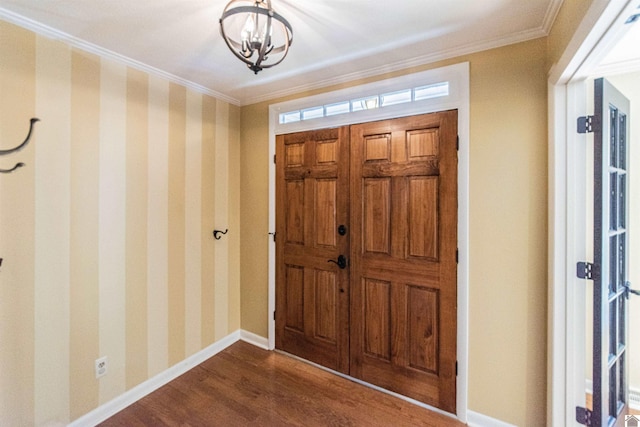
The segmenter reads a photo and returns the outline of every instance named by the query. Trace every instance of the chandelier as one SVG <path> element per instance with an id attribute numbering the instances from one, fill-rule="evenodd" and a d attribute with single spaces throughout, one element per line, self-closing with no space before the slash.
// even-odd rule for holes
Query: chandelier
<path id="1" fill-rule="evenodd" d="M 293 31 L 288 21 L 271 8 L 271 0 L 231 0 L 226 6 L 220 19 L 220 32 L 230 50 L 256 74 L 263 69 L 272 67 L 280 63 L 286 56 L 292 41 Z"/>

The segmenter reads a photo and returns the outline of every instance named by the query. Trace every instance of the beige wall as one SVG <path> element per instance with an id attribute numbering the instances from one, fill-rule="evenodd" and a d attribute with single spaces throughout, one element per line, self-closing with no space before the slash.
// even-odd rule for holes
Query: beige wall
<path id="1" fill-rule="evenodd" d="M 240 327 L 262 336 L 267 336 L 268 166 L 268 102 L 239 108 L 149 75 L 97 58 L 0 21 L 0 147 L 5 148 L 24 137 L 29 117 L 40 116 L 33 144 L 15 156 L 0 158 L 0 168 L 21 160 L 28 165 L 12 175 L 0 175 L 0 257 L 4 257 L 0 281 L 0 421 L 11 426 L 72 420 Z M 471 89 L 470 194 L 470 322 L 469 409 L 517 425 L 544 425 L 546 357 L 547 70 L 559 59 L 588 7 L 581 0 L 565 0 L 549 37 L 288 97 L 293 98 L 464 61 L 470 62 Z M 107 354 L 110 373 L 100 381 L 93 378 L 93 360 Z M 223 240 L 212 241 L 212 228 L 230 228 Z"/>
<path id="2" fill-rule="evenodd" d="M 547 157 L 546 38 L 471 55 L 432 65 L 428 69 L 465 60 L 470 62 L 470 308 L 470 348 L 469 409 L 517 425 L 543 425 L 546 395 L 546 309 Z M 263 336 L 267 336 L 268 165 L 268 102 L 242 107 L 242 282 L 242 328 Z"/>
<path id="3" fill-rule="evenodd" d="M 562 5 L 554 22 L 548 37 L 548 54 L 547 63 L 549 69 L 557 63 L 560 59 L 585 15 L 595 0 L 563 0 Z"/>
<path id="4" fill-rule="evenodd" d="M 0 169 L 23 161 L 27 166 L 9 175 L 0 175 L 0 257 L 5 258 L 0 271 L 0 424 L 14 426 L 69 422 L 240 328 L 239 247 L 240 237 L 239 108 L 117 63 L 105 60 L 0 21 L 0 146 L 7 149 L 25 138 L 30 117 L 39 116 L 34 139 L 24 151 L 0 158 Z M 94 359 L 108 356 L 109 373 L 98 381 L 94 375 Z M 229 227 L 229 233 L 221 241 L 213 241 L 212 229 Z"/>

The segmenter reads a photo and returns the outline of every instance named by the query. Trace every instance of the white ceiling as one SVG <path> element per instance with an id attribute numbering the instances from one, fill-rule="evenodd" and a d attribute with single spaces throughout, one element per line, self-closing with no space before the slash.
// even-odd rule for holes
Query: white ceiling
<path id="1" fill-rule="evenodd" d="M 203 91 L 242 105 L 296 92 L 429 62 L 439 59 L 545 36 L 554 20 L 562 0 L 403 0 L 374 2 L 367 0 L 272 0 L 273 8 L 291 22 L 295 34 L 289 54 L 281 64 L 255 75 L 229 51 L 220 35 L 218 20 L 228 0 L 0 0 L 0 18 L 108 57 L 124 60 L 131 65 L 160 74 Z"/>

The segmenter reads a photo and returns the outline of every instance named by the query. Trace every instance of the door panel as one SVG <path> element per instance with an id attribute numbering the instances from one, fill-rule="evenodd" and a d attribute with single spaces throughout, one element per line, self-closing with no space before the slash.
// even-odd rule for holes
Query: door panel
<path id="1" fill-rule="evenodd" d="M 457 112 L 451 111 L 420 116 L 351 126 L 351 218 L 353 231 L 351 242 L 351 375 L 369 382 L 455 413 L 456 312 L 457 172 Z"/>
<path id="2" fill-rule="evenodd" d="M 455 412 L 456 319 L 457 181 L 457 112 L 451 111 L 339 128 L 277 136 L 276 235 L 276 347 L 309 360 L 451 412 Z M 340 254 L 348 257 L 348 263 L 337 266 Z"/>
<path id="3" fill-rule="evenodd" d="M 627 300 L 629 295 L 627 277 L 628 246 L 626 225 L 628 192 L 626 184 L 628 159 L 627 138 L 629 127 L 629 101 L 604 79 L 596 79 L 594 87 L 596 124 L 594 134 L 594 264 L 599 274 L 594 274 L 593 387 L 593 403 L 592 426 L 602 426 L 621 425 L 628 408 L 627 331 Z"/>
<path id="4" fill-rule="evenodd" d="M 348 226 L 348 127 L 276 136 L 277 159 L 283 159 L 277 164 L 276 207 L 276 235 L 278 240 L 276 250 L 276 347 L 283 350 L 341 372 L 348 373 L 349 283 L 348 271 L 327 260 L 337 260 L 339 255 L 348 255 L 349 237 L 337 234 L 337 226 L 342 225 Z"/>

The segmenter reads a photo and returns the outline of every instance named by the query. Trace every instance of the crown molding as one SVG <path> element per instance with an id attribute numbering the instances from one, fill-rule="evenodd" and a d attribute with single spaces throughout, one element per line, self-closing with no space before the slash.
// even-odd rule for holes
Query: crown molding
<path id="1" fill-rule="evenodd" d="M 611 75 L 624 74 L 633 72 L 637 72 L 640 68 L 640 59 L 631 59 L 633 60 L 620 61 L 618 62 L 600 65 L 596 68 L 592 74 L 595 76 Z"/>
<path id="2" fill-rule="evenodd" d="M 190 89 L 196 92 L 216 98 L 238 106 L 241 104 L 239 100 L 222 93 L 213 90 L 188 80 L 112 51 L 43 24 L 39 22 L 15 13 L 4 8 L 0 7 L 0 19 L 34 32 L 39 35 L 55 40 L 59 40 L 75 48 L 102 58 L 114 61 L 180 85 Z"/>
<path id="3" fill-rule="evenodd" d="M 552 27 L 562 6 L 563 0 L 550 0 L 541 28 L 545 33 L 545 35 L 549 35 Z"/>
<path id="4" fill-rule="evenodd" d="M 162 78 L 206 95 L 211 96 L 237 106 L 244 106 L 256 103 L 294 95 L 302 92 L 350 82 L 355 80 L 367 78 L 414 67 L 418 67 L 439 61 L 488 50 L 547 36 L 562 4 L 562 0 L 551 0 L 547 9 L 543 23 L 540 27 L 498 38 L 478 43 L 472 43 L 445 50 L 359 71 L 325 79 L 317 79 L 312 82 L 300 85 L 287 87 L 281 90 L 273 90 L 261 95 L 246 97 L 242 96 L 234 97 L 211 89 L 126 56 L 117 53 L 8 10 L 0 6 L 0 18 L 6 21 L 32 31 L 39 35 L 64 42 L 73 47 L 95 55 L 99 57 L 115 61 L 136 69 Z"/>
<path id="5" fill-rule="evenodd" d="M 410 59 L 371 68 L 361 71 L 345 74 L 339 76 L 321 80 L 315 80 L 311 83 L 291 87 L 281 90 L 273 90 L 266 94 L 242 99 L 241 105 L 243 106 L 290 96 L 299 93 L 345 83 L 356 80 L 367 78 L 414 67 L 425 65 L 439 61 L 479 52 L 544 37 L 548 35 L 543 27 L 512 34 L 508 36 L 478 43 L 472 43 L 430 54 L 415 57 Z"/>

